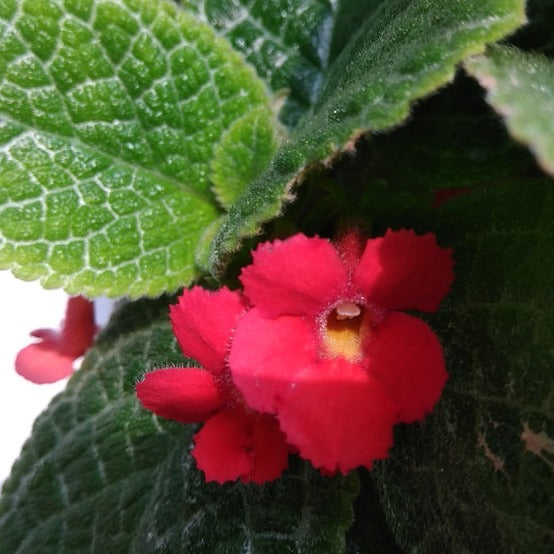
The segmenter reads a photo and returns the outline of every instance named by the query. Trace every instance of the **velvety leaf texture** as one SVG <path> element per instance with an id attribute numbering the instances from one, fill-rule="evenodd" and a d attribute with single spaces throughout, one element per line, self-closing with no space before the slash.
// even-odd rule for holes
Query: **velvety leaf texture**
<path id="1" fill-rule="evenodd" d="M 211 166 L 212 171 L 210 175 L 214 192 L 219 202 L 223 207 L 228 209 L 253 180 L 259 176 L 269 163 L 276 148 L 275 126 L 270 112 L 265 107 L 256 110 L 252 110 L 233 124 L 227 132 L 215 150 Z"/>
<path id="2" fill-rule="evenodd" d="M 510 43 L 525 50 L 531 50 L 538 51 L 550 57 L 554 57 L 554 37 L 552 30 L 554 27 L 554 2 L 551 0 L 528 0 L 526 4 L 526 11 L 529 22 L 517 31 L 510 39 Z"/>
<path id="3" fill-rule="evenodd" d="M 261 78 L 265 80 L 276 95 L 274 105 L 282 121 L 289 127 L 295 127 L 302 116 L 316 101 L 329 66 L 361 24 L 383 0 L 183 0 L 183 4 L 198 13 L 203 20 L 209 23 L 232 43 L 256 69 Z"/>
<path id="4" fill-rule="evenodd" d="M 305 463 L 293 459 L 289 470 L 276 482 L 262 486 L 234 483 L 223 486 L 205 481 L 190 455 L 191 436 L 197 427 L 165 422 L 140 407 L 133 386 L 151 367 L 196 365 L 182 357 L 167 320 L 167 298 L 156 302 L 143 300 L 128 305 L 118 312 L 67 387 L 36 421 L 33 431 L 3 488 L 0 504 L 0 551 L 34 554 L 38 552 L 126 552 L 241 553 L 246 551 L 342 554 L 345 548 L 345 535 L 353 520 L 353 503 L 359 491 L 358 475 L 328 479 Z"/>
<path id="5" fill-rule="evenodd" d="M 55 398 L 49 407 L 35 422 L 32 436 L 26 443 L 9 479 L 5 482 L 0 503 L 0 551 L 8 553 L 69 552 L 127 552 L 161 467 L 183 433 L 192 434 L 179 425 L 164 422 L 141 408 L 134 394 L 134 384 L 154 360 L 169 364 L 183 363 L 182 355 L 176 345 L 165 315 L 147 323 L 151 316 L 146 309 L 149 304 L 142 304 L 121 315 L 118 329 L 111 327 L 109 337 L 88 353 L 82 367 L 68 383 L 66 390 Z M 130 327 L 135 329 L 130 335 L 122 330 Z"/>
<path id="6" fill-rule="evenodd" d="M 506 185 L 483 188 L 443 204 L 436 229 L 443 243 L 453 246 L 456 260 L 456 282 L 442 309 L 431 320 L 444 346 L 450 378 L 435 414 L 420 426 L 398 427 L 391 459 L 383 463 L 374 471 L 382 504 L 393 532 L 403 549 L 424 553 L 447 552 L 510 552 L 516 554 L 550 552 L 554 539 L 554 415 L 553 361 L 554 321 L 552 278 L 554 226 L 553 221 L 554 197 L 551 180 L 537 178 Z"/>
<path id="7" fill-rule="evenodd" d="M 195 12 L 231 42 L 256 69 L 260 76 L 278 96 L 285 92 L 287 98 L 281 114 L 282 119 L 289 125 L 295 125 L 298 119 L 314 102 L 322 82 L 322 72 L 326 64 L 334 15 L 332 3 L 326 0 L 184 0 L 183 4 Z"/>
<path id="8" fill-rule="evenodd" d="M 501 186 L 507 182 L 542 173 L 527 148 L 512 141 L 497 115 L 483 100 L 483 91 L 477 82 L 460 72 L 453 85 L 420 103 L 407 124 L 388 133 L 370 139 L 371 159 L 368 170 L 369 176 L 362 180 L 358 195 L 372 204 L 383 225 L 394 223 L 405 226 L 409 224 L 401 207 L 394 203 L 389 207 L 393 199 L 401 194 L 420 195 L 429 208 L 436 202 L 434 196 L 444 190 L 468 190 L 493 185 Z M 432 215 L 428 210 L 425 216 L 429 220 Z"/>
<path id="9" fill-rule="evenodd" d="M 524 3 L 520 0 L 459 0 L 455 2 L 440 0 L 411 2 L 407 0 L 394 0 L 381 4 L 369 14 L 327 72 L 322 90 L 314 107 L 275 156 L 269 168 L 236 202 L 225 219 L 214 241 L 212 256 L 212 271 L 217 273 L 224 264 L 226 255 L 239 247 L 241 239 L 259 232 L 261 224 L 279 214 L 284 202 L 291 198 L 291 188 L 309 165 L 332 157 L 364 132 L 389 129 L 405 120 L 414 101 L 428 94 L 450 80 L 458 62 L 468 56 L 482 51 L 486 43 L 500 39 L 524 21 Z"/>
<path id="10" fill-rule="evenodd" d="M 523 52 L 511 47 L 502 47 L 498 46 L 489 48 L 485 54 L 466 61 L 465 67 L 470 74 L 476 77 L 481 85 L 488 91 L 487 100 L 504 118 L 507 126 L 513 137 L 529 146 L 537 158 L 544 170 L 554 175 L 554 61 L 537 54 Z"/>
<path id="11" fill-rule="evenodd" d="M 194 469 L 191 457 L 184 457 L 186 447 L 184 443 L 159 474 L 150 505 L 146 507 L 133 550 L 148 553 L 229 553 L 260 552 L 265 554 L 298 553 L 344 554 L 345 549 L 345 533 L 352 524 L 353 514 L 352 504 L 358 492 L 358 476 L 354 473 L 346 477 L 325 478 L 305 462 L 293 461 L 293 466 L 278 481 L 261 486 L 236 483 L 222 486 L 204 483 L 202 474 Z"/>
<path id="12" fill-rule="evenodd" d="M 209 177 L 211 160 L 229 128 L 252 110 L 269 106 L 264 85 L 236 52 L 207 26 L 165 0 L 8 0 L 0 5 L 0 268 L 10 268 L 20 279 L 40 279 L 45 287 L 63 287 L 70 293 L 121 295 L 155 295 L 191 281 L 199 273 L 194 266 L 194 251 L 205 228 L 219 216 Z"/>

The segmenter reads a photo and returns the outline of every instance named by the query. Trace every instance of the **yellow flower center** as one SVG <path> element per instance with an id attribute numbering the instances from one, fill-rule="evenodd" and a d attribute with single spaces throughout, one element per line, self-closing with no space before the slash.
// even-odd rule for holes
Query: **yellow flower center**
<path id="1" fill-rule="evenodd" d="M 361 349 L 363 335 L 367 326 L 362 325 L 364 318 L 365 309 L 352 302 L 344 302 L 336 307 L 328 316 L 322 330 L 322 337 L 324 354 L 329 357 L 343 357 L 350 361 L 354 361 L 360 358 L 362 354 Z"/>

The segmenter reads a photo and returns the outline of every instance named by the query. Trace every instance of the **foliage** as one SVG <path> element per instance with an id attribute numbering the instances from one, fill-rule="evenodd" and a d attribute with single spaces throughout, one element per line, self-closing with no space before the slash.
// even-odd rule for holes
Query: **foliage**
<path id="1" fill-rule="evenodd" d="M 554 392 L 552 374 L 552 313 L 554 126 L 554 13 L 551 0 L 336 0 L 105 0 L 5 0 L 0 5 L 0 267 L 50 288 L 62 287 L 71 294 L 126 296 L 136 299 L 119 309 L 66 387 L 41 416 L 3 488 L 0 503 L 0 552 L 361 552 L 548 552 L 554 539 Z M 196 427 L 163 422 L 139 407 L 133 385 L 151 368 L 190 365 L 177 348 L 167 318 L 168 294 L 201 279 L 206 286 L 237 286 L 237 275 L 258 240 L 290 236 L 295 231 L 332 237 L 351 224 L 377 236 L 388 228 L 435 232 L 441 245 L 454 248 L 456 282 L 442 309 L 427 320 L 442 341 L 450 377 L 436 412 L 421 425 L 397 426 L 392 456 L 370 471 L 326 478 L 291 455 L 290 468 L 280 480 L 262 486 L 206 483 L 187 454 Z"/>

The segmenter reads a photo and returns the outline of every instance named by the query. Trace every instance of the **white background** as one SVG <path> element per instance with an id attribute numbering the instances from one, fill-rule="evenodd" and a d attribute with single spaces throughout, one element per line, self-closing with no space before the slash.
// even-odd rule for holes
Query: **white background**
<path id="1" fill-rule="evenodd" d="M 67 295 L 61 291 L 49 291 L 42 289 L 37 282 L 29 283 L 15 279 L 9 271 L 0 271 L 0 411 L 1 433 L 0 462 L 0 484 L 8 476 L 12 465 L 18 455 L 25 440 L 30 434 L 34 419 L 48 404 L 51 398 L 65 387 L 66 379 L 53 384 L 38 385 L 28 382 L 16 373 L 14 367 L 14 360 L 18 351 L 35 340 L 28 335 L 31 330 L 39 328 L 52 328 L 57 329 L 64 316 Z"/>

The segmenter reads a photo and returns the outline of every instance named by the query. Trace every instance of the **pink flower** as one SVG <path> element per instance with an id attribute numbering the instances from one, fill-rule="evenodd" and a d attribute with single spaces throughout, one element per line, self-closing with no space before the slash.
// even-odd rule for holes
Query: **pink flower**
<path id="1" fill-rule="evenodd" d="M 207 480 L 222 483 L 240 478 L 244 482 L 262 483 L 277 478 L 287 466 L 289 448 L 275 418 L 271 415 L 258 413 L 247 407 L 239 391 L 232 383 L 226 361 L 231 335 L 246 306 L 240 294 L 223 288 L 215 293 L 196 287 L 185 291 L 176 305 L 171 306 L 170 316 L 174 332 L 184 354 L 199 361 L 204 368 L 167 368 L 149 372 L 136 387 L 136 393 L 143 406 L 162 417 L 185 423 L 205 422 L 202 428 L 194 437 L 195 444 L 192 454 Z"/>
<path id="2" fill-rule="evenodd" d="M 447 379 L 441 346 L 436 336 L 424 321 L 396 310 L 435 311 L 453 281 L 451 250 L 438 247 L 432 234 L 417 236 L 413 231 L 403 230 L 397 232 L 389 230 L 384 237 L 367 240 L 365 244 L 350 232 L 336 247 L 328 240 L 297 235 L 285 240 L 260 245 L 253 254 L 253 264 L 243 269 L 240 277 L 250 308 L 239 320 L 231 345 L 229 363 L 233 380 L 251 409 L 275 415 L 289 443 L 305 458 L 326 472 L 346 472 L 358 466 L 371 467 L 374 460 L 385 458 L 392 443 L 392 428 L 395 423 L 419 421 L 435 406 Z"/>
<path id="3" fill-rule="evenodd" d="M 92 344 L 96 330 L 93 306 L 91 302 L 80 296 L 68 298 L 65 318 L 61 325 L 61 331 L 49 329 L 40 329 L 32 331 L 30 335 L 43 339 L 39 342 L 34 343 L 24 348 L 16 355 L 15 368 L 18 373 L 28 380 L 41 384 L 54 382 L 69 376 L 73 373 L 73 364 L 76 359 L 83 355 Z"/>

